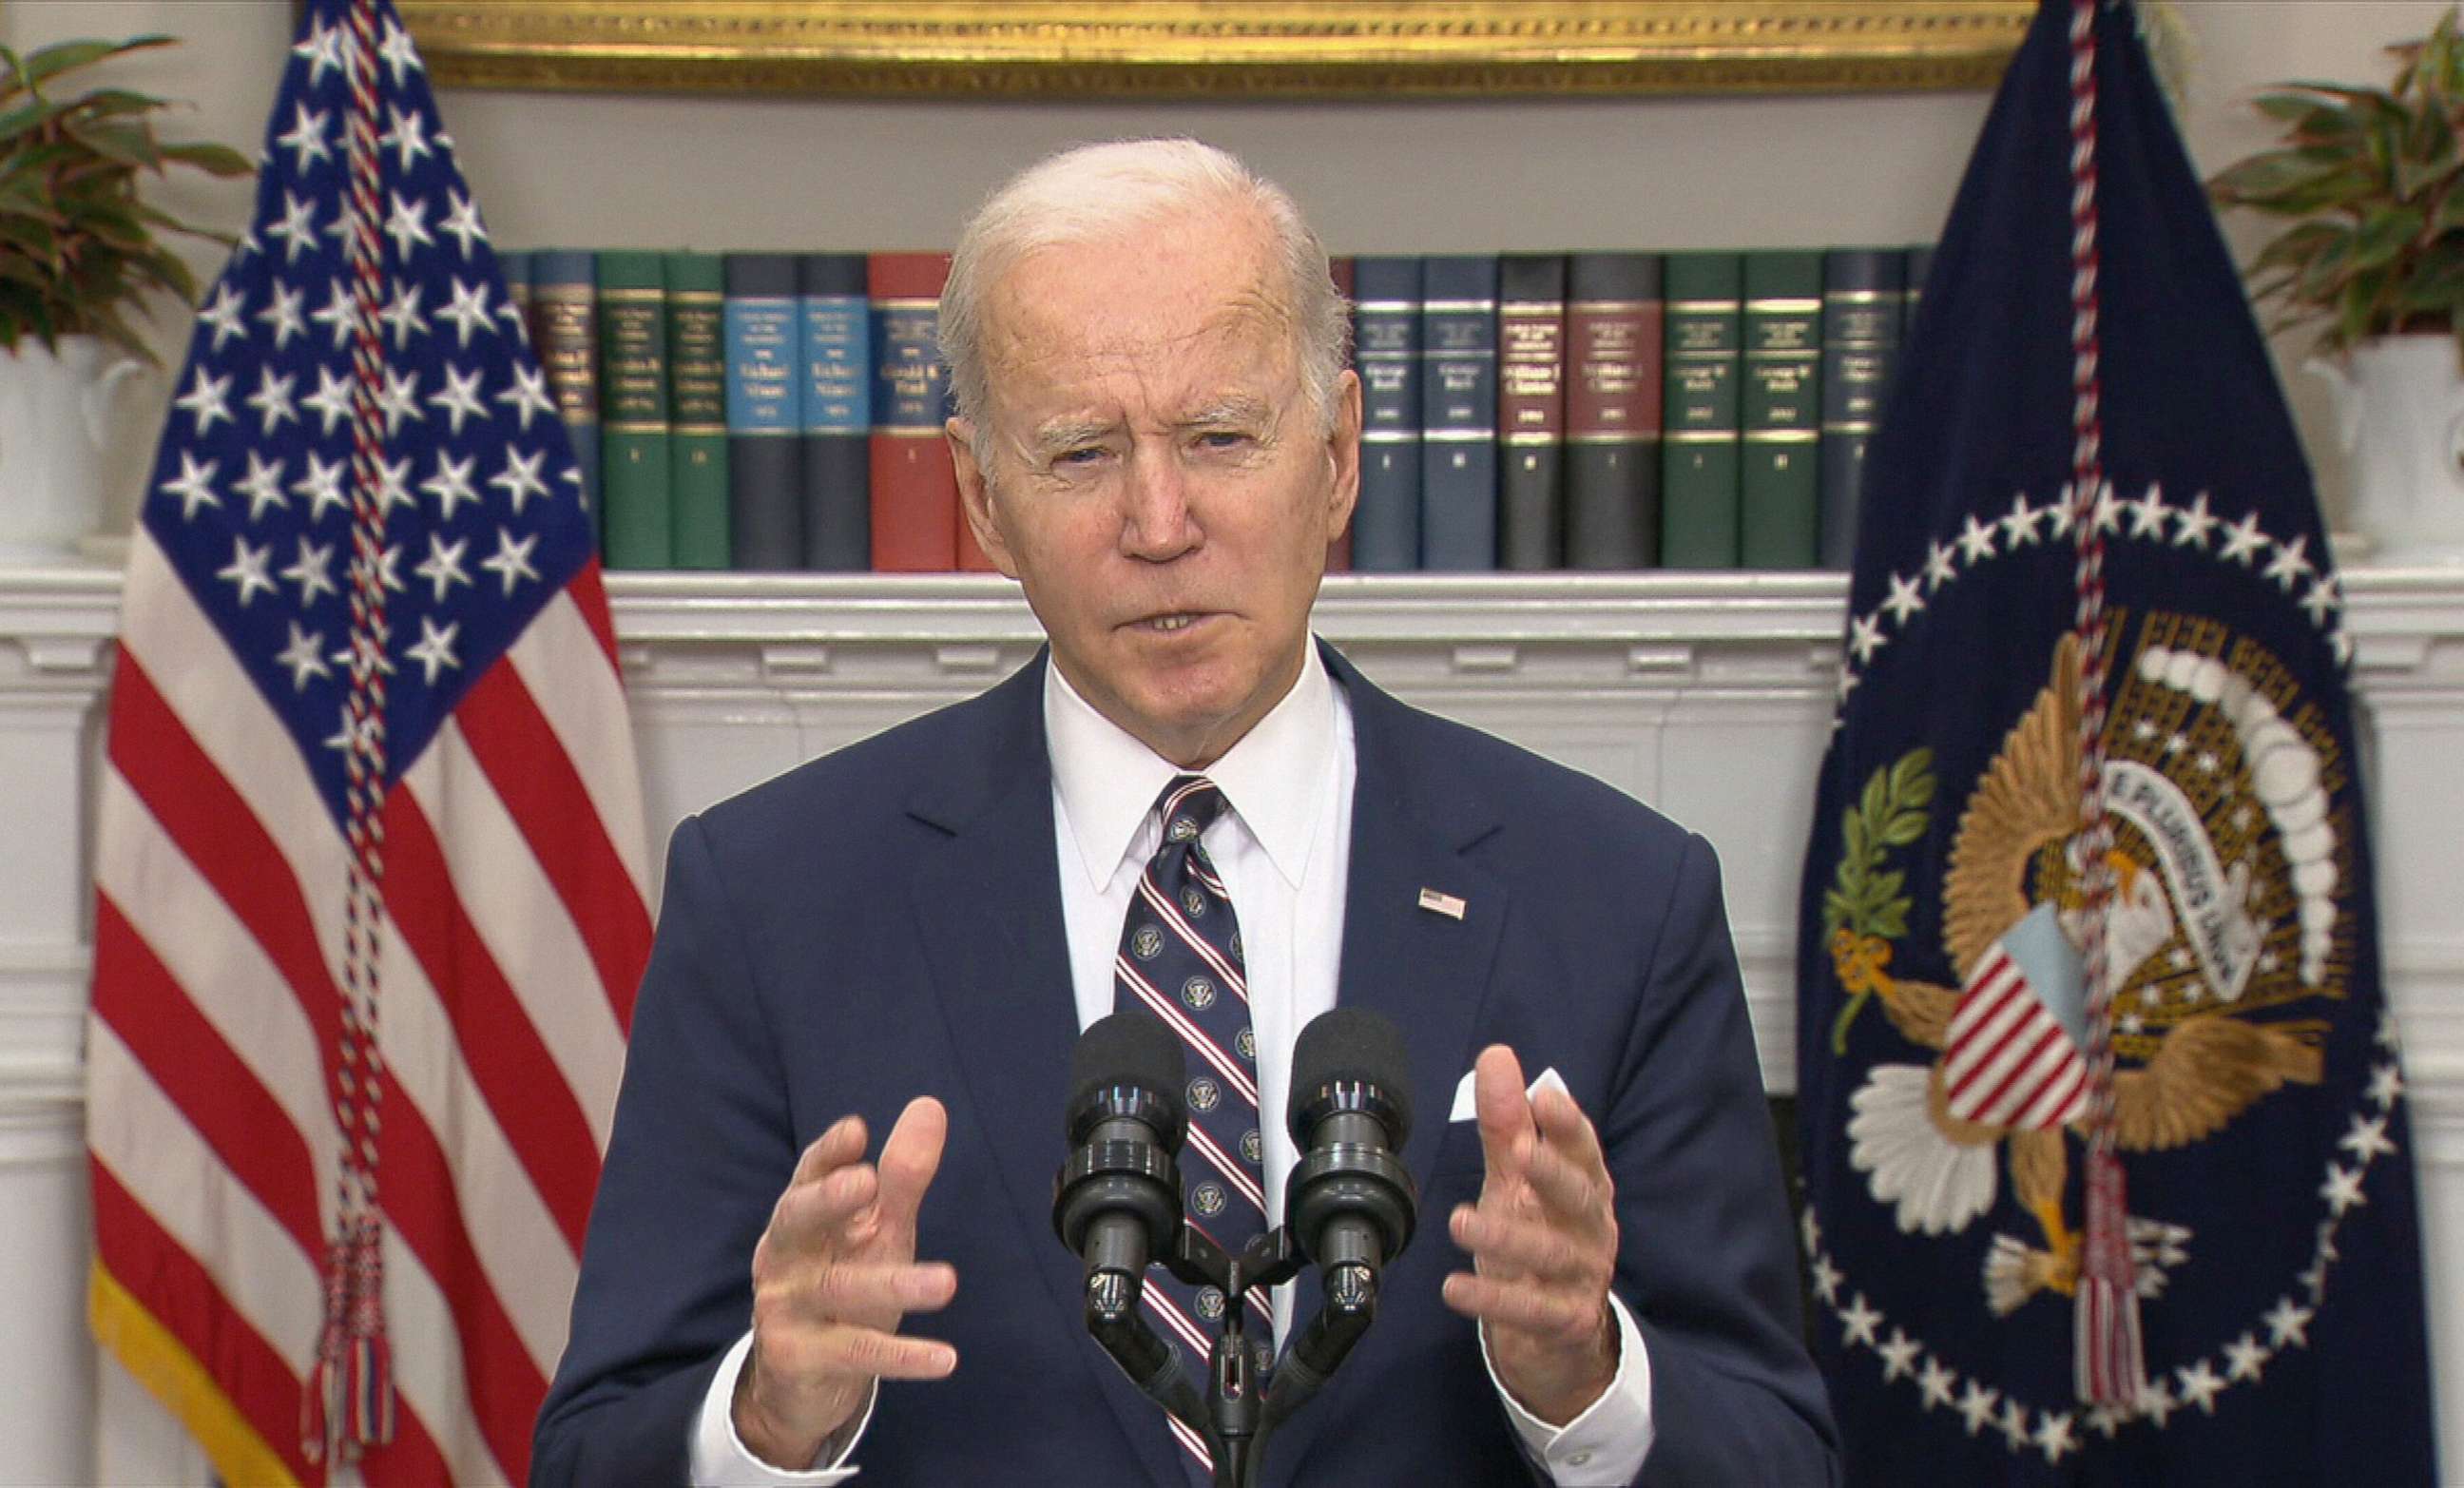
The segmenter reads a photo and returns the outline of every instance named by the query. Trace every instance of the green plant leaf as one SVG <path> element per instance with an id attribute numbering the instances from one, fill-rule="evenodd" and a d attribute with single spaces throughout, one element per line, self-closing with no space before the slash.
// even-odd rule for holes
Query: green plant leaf
<path id="1" fill-rule="evenodd" d="M 1896 940 L 1907 934 L 1906 913 L 1907 905 L 1906 900 L 1895 900 L 1875 917 L 1869 932 L 1884 939 Z"/>
<path id="2" fill-rule="evenodd" d="M 2348 148 L 2327 146 L 2305 146 L 2263 152 L 2233 165 L 2209 180 L 2210 194 L 2232 203 L 2256 205 L 2350 169 L 2354 159 Z"/>
<path id="3" fill-rule="evenodd" d="M 244 154 L 221 144 L 190 142 L 163 144 L 159 151 L 165 161 L 175 161 L 205 170 L 214 176 L 228 178 L 251 175 L 256 171 L 255 164 Z"/>
<path id="4" fill-rule="evenodd" d="M 2342 224 L 2323 222 L 2305 222 L 2283 233 L 2264 246 L 2253 259 L 2246 272 L 2254 276 L 2267 271 L 2301 267 L 2339 239 L 2351 237 L 2351 230 Z"/>
<path id="5" fill-rule="evenodd" d="M 2357 232 L 2349 261 L 2355 270 L 2373 269 L 2390 262 L 2421 234 L 2426 223 L 2425 213 L 2413 207 L 2395 206 L 2378 209 L 2365 217 Z"/>
<path id="6" fill-rule="evenodd" d="M 120 41 L 87 39 L 64 41 L 38 50 L 21 61 L 12 55 L 9 57 L 11 75 L 5 86 L 36 85 L 58 75 L 94 64 L 114 56 L 173 44 L 177 38 L 166 34 L 150 33 Z"/>

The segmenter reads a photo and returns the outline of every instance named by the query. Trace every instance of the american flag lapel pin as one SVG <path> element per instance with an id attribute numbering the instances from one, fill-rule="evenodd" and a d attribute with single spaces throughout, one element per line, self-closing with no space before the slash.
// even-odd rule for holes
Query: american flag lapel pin
<path id="1" fill-rule="evenodd" d="M 1425 886 L 1419 891 L 1418 907 L 1458 921 L 1464 920 L 1467 905 L 1464 899 Z"/>

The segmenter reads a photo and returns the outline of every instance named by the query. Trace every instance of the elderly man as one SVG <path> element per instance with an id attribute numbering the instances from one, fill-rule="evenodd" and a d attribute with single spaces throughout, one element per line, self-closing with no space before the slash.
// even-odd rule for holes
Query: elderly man
<path id="1" fill-rule="evenodd" d="M 1270 1444 L 1271 1484 L 1827 1483 L 1837 1466 L 1820 1387 L 1797 1342 L 1792 1241 L 1710 850 L 1607 787 L 1396 702 L 1308 633 L 1325 551 L 1355 499 L 1361 405 L 1323 251 L 1286 195 L 1209 146 L 1164 140 L 1075 149 L 1017 177 L 965 229 L 942 308 L 957 415 L 949 426 L 967 522 L 1047 630 L 1049 653 L 988 693 L 795 770 L 680 826 L 564 1359 L 539 1425 L 535 1482 L 833 1482 L 860 1470 L 900 1485 L 1205 1483 L 1204 1447 L 1146 1400 L 1083 1333 L 1079 1268 L 1048 1225 L 1070 1048 L 1079 1029 L 1118 1008 L 1148 1007 L 1190 1042 L 1190 1218 L 1228 1244 L 1275 1221 L 1294 1151 L 1280 1117 L 1297 1030 L 1336 1002 L 1382 1011 L 1403 1030 L 1420 1118 L 1402 1154 L 1421 1188 L 1425 1233 L 1387 1268 L 1376 1322 L 1331 1383 Z M 1197 1349 L 1225 1302 L 1152 1274 L 1156 1331 Z M 1305 1281 L 1251 1302 L 1279 1341 L 1307 1321 Z"/>

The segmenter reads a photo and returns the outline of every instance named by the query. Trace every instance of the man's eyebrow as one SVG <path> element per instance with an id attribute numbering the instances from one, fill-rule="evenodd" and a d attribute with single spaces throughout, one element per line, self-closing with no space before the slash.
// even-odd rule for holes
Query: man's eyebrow
<path id="1" fill-rule="evenodd" d="M 1272 401 L 1251 393 L 1236 392 L 1224 395 L 1192 411 L 1176 422 L 1183 428 L 1260 423 L 1270 420 L 1273 414 Z"/>
<path id="2" fill-rule="evenodd" d="M 1113 432 L 1117 425 L 1109 421 L 1088 418 L 1084 419 L 1057 419 L 1035 430 L 1028 442 L 1031 448 L 1039 453 L 1053 453 L 1078 447 L 1099 439 Z"/>

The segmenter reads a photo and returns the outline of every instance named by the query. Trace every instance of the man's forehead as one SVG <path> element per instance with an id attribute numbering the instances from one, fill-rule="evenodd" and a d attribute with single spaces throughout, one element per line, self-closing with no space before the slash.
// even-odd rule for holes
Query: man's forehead
<path id="1" fill-rule="evenodd" d="M 1005 274 L 986 308 L 985 366 L 995 396 L 1040 425 L 1064 416 L 1095 414 L 1133 385 L 1153 414 L 1183 419 L 1232 403 L 1273 404 L 1293 374 L 1290 321 L 1263 261 L 1232 233 L 1210 241 L 1167 243 L 1147 254 L 1135 243 L 1059 247 L 1039 252 Z"/>

